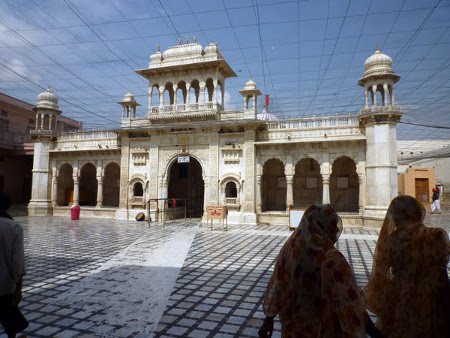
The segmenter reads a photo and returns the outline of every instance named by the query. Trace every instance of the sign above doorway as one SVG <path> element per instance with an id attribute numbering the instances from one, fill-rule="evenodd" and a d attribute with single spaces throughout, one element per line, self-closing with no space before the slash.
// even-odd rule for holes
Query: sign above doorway
<path id="1" fill-rule="evenodd" d="M 178 159 L 178 163 L 189 163 L 190 161 L 190 156 L 179 156 Z"/>

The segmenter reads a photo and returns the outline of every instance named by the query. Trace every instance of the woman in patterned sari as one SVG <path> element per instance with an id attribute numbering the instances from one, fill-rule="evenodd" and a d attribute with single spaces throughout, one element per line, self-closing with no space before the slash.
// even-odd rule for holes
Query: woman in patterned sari
<path id="1" fill-rule="evenodd" d="M 447 271 L 447 265 L 449 261 L 450 247 L 448 236 L 443 229 L 427 227 L 423 224 L 425 209 L 415 198 L 408 196 L 399 196 L 392 200 L 382 226 L 376 248 L 372 275 L 367 286 L 363 290 L 367 306 L 372 311 L 378 315 L 378 327 L 386 336 L 395 338 L 406 337 L 410 338 L 421 337 L 450 337 L 450 284 Z"/>
<path id="2" fill-rule="evenodd" d="M 263 307 L 266 318 L 259 332 L 259 337 L 270 337 L 273 329 L 273 318 L 278 314 L 280 319 L 283 338 L 320 337 L 366 337 L 365 328 L 367 322 L 372 323 L 366 313 L 364 301 L 348 263 L 344 257 L 334 246 L 342 230 L 342 224 L 340 218 L 330 205 L 312 205 L 306 210 L 298 228 L 294 232 L 283 246 L 278 256 L 273 273 L 268 285 Z"/>

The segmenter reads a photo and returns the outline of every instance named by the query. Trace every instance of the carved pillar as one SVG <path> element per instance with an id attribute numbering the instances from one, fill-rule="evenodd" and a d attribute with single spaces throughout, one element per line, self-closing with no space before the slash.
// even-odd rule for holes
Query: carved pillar
<path id="1" fill-rule="evenodd" d="M 287 186 L 286 193 L 286 205 L 287 211 L 290 209 L 288 208 L 294 204 L 293 195 L 293 175 L 286 175 L 286 182 Z"/>
<path id="2" fill-rule="evenodd" d="M 222 81 L 221 90 L 221 104 L 223 112 L 225 110 L 224 108 L 224 104 L 225 88 L 225 81 Z"/>
<path id="3" fill-rule="evenodd" d="M 39 124 L 39 116 L 41 115 L 37 114 L 36 115 L 35 128 L 37 131 Z"/>
<path id="4" fill-rule="evenodd" d="M 42 131 L 43 128 L 45 117 L 42 113 L 40 116 L 41 120 L 40 122 L 41 122 L 40 128 Z"/>
<path id="5" fill-rule="evenodd" d="M 203 212 L 203 216 L 205 219 L 207 212 L 206 214 L 206 209 L 209 203 L 209 195 L 210 197 L 209 189 L 210 185 L 209 182 L 209 177 L 204 177 L 204 203 Z"/>
<path id="6" fill-rule="evenodd" d="M 218 84 L 217 80 L 213 80 L 213 86 L 212 103 L 215 105 L 217 102 L 217 90 Z"/>
<path id="7" fill-rule="evenodd" d="M 330 191 L 329 187 L 330 179 L 330 175 L 328 174 L 322 174 L 323 190 L 322 204 L 329 204 L 330 202 Z"/>
<path id="8" fill-rule="evenodd" d="M 387 102 L 388 85 L 387 83 L 386 83 L 384 84 L 383 85 L 383 106 L 387 106 L 388 105 Z"/>
<path id="9" fill-rule="evenodd" d="M 395 105 L 394 94 L 394 90 L 392 86 L 391 91 L 391 105 L 393 106 Z"/>
<path id="10" fill-rule="evenodd" d="M 237 188 L 236 204 L 239 206 L 240 206 L 240 189 L 241 191 L 240 186 L 239 184 L 236 188 Z"/>
<path id="11" fill-rule="evenodd" d="M 48 130 L 52 130 L 52 117 L 54 116 L 50 115 L 49 116 L 49 121 Z"/>
<path id="12" fill-rule="evenodd" d="M 198 101 L 199 105 L 204 105 L 205 101 L 204 99 L 205 93 L 205 84 L 204 82 L 200 82 L 199 85 L 199 99 Z"/>

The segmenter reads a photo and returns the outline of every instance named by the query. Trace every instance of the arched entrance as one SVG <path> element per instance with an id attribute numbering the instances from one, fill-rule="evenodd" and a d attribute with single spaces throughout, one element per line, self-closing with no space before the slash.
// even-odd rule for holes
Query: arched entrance
<path id="1" fill-rule="evenodd" d="M 201 217 L 203 213 L 204 195 L 204 183 L 202 173 L 202 168 L 198 160 L 191 156 L 181 156 L 172 163 L 169 173 L 168 198 L 185 198 L 187 210 L 191 210 L 190 215 L 193 217 Z M 183 161 L 188 160 L 188 162 L 180 162 L 181 157 Z M 181 213 L 176 216 L 185 217 Z M 181 207 L 185 205 L 176 204 Z"/>
<path id="2" fill-rule="evenodd" d="M 263 167 L 262 186 L 262 211 L 286 211 L 286 177 L 284 171 L 284 163 L 277 159 L 271 159 L 264 163 Z"/>
<path id="3" fill-rule="evenodd" d="M 96 206 L 97 190 L 96 167 L 91 163 L 87 163 L 82 167 L 81 172 L 79 184 L 79 202 L 80 206 Z"/>
<path id="4" fill-rule="evenodd" d="M 320 171 L 320 167 L 317 161 L 311 158 L 305 158 L 296 163 L 295 172 L 293 184 L 294 205 L 300 207 L 305 208 L 313 204 L 318 204 L 322 203 L 322 177 Z"/>
<path id="5" fill-rule="evenodd" d="M 118 207 L 119 203 L 119 198 L 120 182 L 119 184 L 120 176 L 120 166 L 116 163 L 109 163 L 105 169 L 103 185 L 103 205 L 111 207 Z"/>
<path id="6" fill-rule="evenodd" d="M 73 200 L 73 196 L 74 184 L 72 174 L 73 176 L 73 169 L 71 165 L 66 163 L 60 167 L 58 176 L 57 181 L 57 204 L 60 206 L 68 206 Z"/>
<path id="7" fill-rule="evenodd" d="M 334 161 L 332 167 L 332 173 L 330 177 L 330 200 L 336 211 L 345 212 L 358 212 L 359 208 L 359 182 L 355 163 L 350 157 L 342 156 Z"/>

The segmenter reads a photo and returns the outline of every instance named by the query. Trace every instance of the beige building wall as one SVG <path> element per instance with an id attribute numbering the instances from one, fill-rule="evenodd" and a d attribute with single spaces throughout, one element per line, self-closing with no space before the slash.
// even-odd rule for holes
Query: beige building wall
<path id="1" fill-rule="evenodd" d="M 409 168 L 402 174 L 398 175 L 398 179 L 399 195 L 408 195 L 417 198 L 420 202 L 425 203 L 430 203 L 432 196 L 432 190 L 435 186 L 436 178 L 435 168 Z"/>

